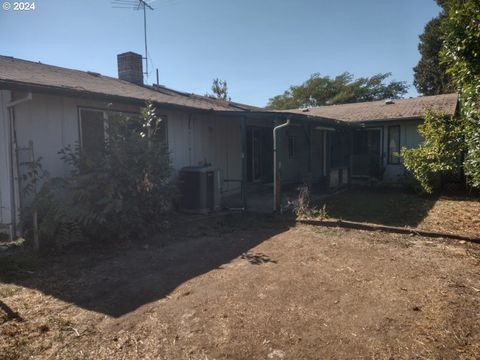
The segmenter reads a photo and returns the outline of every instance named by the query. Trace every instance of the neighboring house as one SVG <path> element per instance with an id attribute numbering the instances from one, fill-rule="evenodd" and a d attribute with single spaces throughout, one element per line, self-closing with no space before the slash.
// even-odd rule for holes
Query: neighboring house
<path id="1" fill-rule="evenodd" d="M 160 86 L 143 85 L 142 55 L 130 52 L 118 55 L 118 79 L 101 75 L 97 73 L 74 70 L 4 56 L 0 57 L 0 224 L 14 232 L 22 206 L 22 192 L 21 175 L 27 171 L 25 164 L 41 156 L 43 167 L 53 176 L 68 176 L 70 169 L 60 158 L 58 151 L 65 146 L 79 143 L 84 151 L 93 151 L 103 144 L 108 123 L 121 113 L 137 114 L 148 99 L 157 106 L 157 113 L 164 121 L 166 138 L 171 156 L 174 178 L 181 168 L 188 166 L 210 165 L 216 172 L 218 192 L 222 198 L 242 195 L 240 206 L 245 207 L 248 183 L 273 182 L 273 127 L 289 119 L 292 125 L 289 130 L 279 131 L 278 144 L 279 164 L 284 156 L 288 158 L 282 171 L 286 179 L 297 182 L 303 182 L 313 163 L 317 164 L 316 177 L 325 177 L 327 153 L 322 150 L 323 128 L 341 129 L 349 126 L 340 122 L 310 115 L 272 112 L 259 108 L 176 91 Z M 316 145 L 320 150 L 305 164 L 306 147 L 305 142 L 306 135 L 313 133 L 320 139 Z"/>
<path id="2" fill-rule="evenodd" d="M 450 117 L 456 115 L 458 110 L 458 98 L 456 94 L 447 94 L 434 96 L 426 96 L 414 98 L 324 106 L 290 111 L 294 113 L 301 113 L 338 120 L 360 126 L 353 131 L 350 157 L 351 179 L 371 178 L 391 182 L 398 182 L 402 180 L 405 174 L 405 169 L 402 164 L 400 153 L 401 148 L 415 148 L 423 141 L 417 130 L 418 125 L 423 121 L 426 110 L 440 112 Z"/>

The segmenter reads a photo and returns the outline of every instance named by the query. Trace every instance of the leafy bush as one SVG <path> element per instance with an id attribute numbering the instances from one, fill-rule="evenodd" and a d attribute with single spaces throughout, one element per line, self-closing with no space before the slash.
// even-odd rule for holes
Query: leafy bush
<path id="1" fill-rule="evenodd" d="M 442 113 L 427 112 L 425 116 L 425 122 L 419 125 L 418 130 L 425 141 L 418 148 L 410 149 L 403 148 L 401 152 L 404 162 L 405 167 L 408 169 L 415 180 L 409 181 L 422 192 L 431 193 L 438 188 L 440 183 L 439 179 L 444 173 L 449 172 L 459 171 L 461 166 L 460 157 L 462 153 L 463 147 L 462 127 L 458 124 L 459 120 L 455 118 L 448 118 Z"/>
<path id="2" fill-rule="evenodd" d="M 441 55 L 442 62 L 447 66 L 447 73 L 451 76 L 456 87 L 459 91 L 459 96 L 461 107 L 461 114 L 465 145 L 464 167 L 468 182 L 473 188 L 480 188 L 480 60 L 480 0 L 445 0 L 442 4 L 446 11 L 447 16 L 442 21 L 442 28 L 444 39 Z"/>
<path id="3" fill-rule="evenodd" d="M 32 207 L 37 209 L 39 216 L 39 230 L 41 241 L 52 240 L 58 243 L 86 237 L 93 240 L 116 240 L 142 238 L 161 223 L 165 215 L 171 208 L 172 201 L 176 194 L 175 188 L 169 181 L 171 168 L 167 144 L 162 135 L 161 120 L 155 114 L 155 110 L 152 104 L 147 104 L 139 118 L 123 116 L 118 116 L 109 123 L 107 139 L 103 151 L 95 156 L 85 153 L 78 145 L 65 147 L 59 153 L 63 161 L 71 167 L 72 171 L 68 178 L 54 178 L 45 182 L 32 203 Z"/>

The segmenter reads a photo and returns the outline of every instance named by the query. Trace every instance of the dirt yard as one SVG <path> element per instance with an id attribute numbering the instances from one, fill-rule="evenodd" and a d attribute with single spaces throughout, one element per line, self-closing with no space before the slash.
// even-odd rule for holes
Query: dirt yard
<path id="1" fill-rule="evenodd" d="M 320 228 L 275 222 L 270 218 L 237 215 L 210 220 L 202 225 L 185 224 L 180 232 L 167 234 L 146 244 L 125 246 L 113 251 L 95 249 L 75 250 L 42 259 L 22 257 L 2 261 L 0 291 L 0 359 L 281 359 L 364 358 L 381 359 L 414 358 L 475 359 L 480 353 L 480 245 L 384 233 Z"/>
<path id="2" fill-rule="evenodd" d="M 318 205 L 325 204 L 328 215 L 340 219 L 396 226 L 406 226 L 425 230 L 442 232 L 470 236 L 480 236 L 480 202 L 479 198 L 431 197 L 422 197 L 415 194 L 400 190 L 384 189 L 365 189 L 351 190 L 329 198 Z"/>

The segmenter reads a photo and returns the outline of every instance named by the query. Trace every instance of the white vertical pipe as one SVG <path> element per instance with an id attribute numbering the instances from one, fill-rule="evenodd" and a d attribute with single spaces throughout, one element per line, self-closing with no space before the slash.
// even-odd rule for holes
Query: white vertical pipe
<path id="1" fill-rule="evenodd" d="M 277 131 L 282 128 L 290 125 L 291 121 L 290 119 L 286 119 L 288 120 L 284 123 L 278 126 L 274 127 L 273 132 L 273 154 L 274 160 L 273 158 L 274 164 L 273 171 L 274 175 L 273 204 L 273 210 L 275 211 L 280 210 L 277 208 L 277 204 L 279 193 L 277 193 L 277 188 L 278 184 L 277 175 L 278 170 L 277 167 Z"/>

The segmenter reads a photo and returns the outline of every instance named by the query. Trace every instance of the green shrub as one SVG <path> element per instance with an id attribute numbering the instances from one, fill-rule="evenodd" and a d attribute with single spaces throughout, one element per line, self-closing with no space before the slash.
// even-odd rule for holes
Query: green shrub
<path id="1" fill-rule="evenodd" d="M 109 123 L 108 136 L 103 150 L 100 156 L 93 157 L 83 151 L 78 145 L 65 147 L 59 153 L 61 157 L 72 169 L 71 176 L 64 178 L 52 178 L 45 182 L 35 197 L 31 207 L 38 210 L 40 239 L 42 243 L 53 241 L 58 244 L 71 240 L 86 238 L 98 241 L 142 238 L 164 221 L 165 215 L 169 212 L 176 190 L 169 180 L 171 171 L 168 147 L 162 133 L 162 120 L 157 117 L 153 105 L 149 104 L 142 110 L 141 118 L 118 116 Z"/>
<path id="2" fill-rule="evenodd" d="M 440 182 L 439 180 L 443 174 L 462 170 L 460 160 L 463 149 L 463 143 L 462 128 L 459 124 L 459 120 L 455 117 L 447 118 L 444 114 L 427 111 L 424 123 L 418 126 L 418 130 L 424 140 L 418 148 L 410 149 L 403 148 L 401 152 L 405 166 L 416 181 L 420 192 L 431 193 L 438 189 Z"/>
<path id="3" fill-rule="evenodd" d="M 442 3 L 447 15 L 442 19 L 442 30 L 444 39 L 441 57 L 443 64 L 447 66 L 447 72 L 452 79 L 459 93 L 459 98 L 465 146 L 464 166 L 468 184 L 473 188 L 480 189 L 480 60 L 480 0 L 446 0 Z"/>

